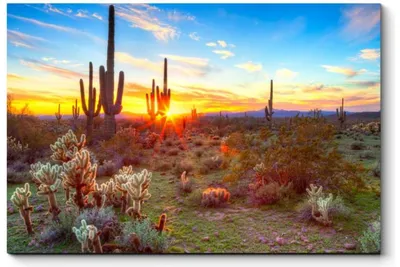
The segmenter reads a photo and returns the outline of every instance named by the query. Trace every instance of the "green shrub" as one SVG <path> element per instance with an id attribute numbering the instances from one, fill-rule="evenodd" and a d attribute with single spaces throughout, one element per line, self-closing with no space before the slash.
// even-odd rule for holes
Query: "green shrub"
<path id="1" fill-rule="evenodd" d="M 359 240 L 361 252 L 366 253 L 379 253 L 381 249 L 381 229 L 380 222 L 379 220 L 374 222 L 369 226 L 367 230 L 365 230 Z"/>
<path id="2" fill-rule="evenodd" d="M 49 246 L 54 243 L 63 242 L 67 243 L 73 240 L 74 233 L 71 230 L 74 225 L 75 227 L 75 221 L 76 217 L 74 213 L 66 211 L 67 212 L 62 212 L 59 216 L 59 222 L 52 221 L 50 225 L 43 227 L 43 231 L 38 234 L 38 241 L 44 245 Z"/>
<path id="3" fill-rule="evenodd" d="M 365 144 L 359 141 L 354 141 L 356 142 L 353 142 L 350 146 L 352 150 L 364 150 L 366 148 Z"/>

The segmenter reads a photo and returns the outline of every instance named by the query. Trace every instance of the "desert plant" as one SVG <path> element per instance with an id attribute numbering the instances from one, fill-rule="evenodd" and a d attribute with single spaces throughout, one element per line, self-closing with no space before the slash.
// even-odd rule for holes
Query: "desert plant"
<path id="1" fill-rule="evenodd" d="M 46 225 L 40 233 L 38 238 L 40 243 L 47 246 L 62 241 L 67 242 L 71 241 L 73 237 L 73 233 L 71 233 L 71 228 L 75 225 L 75 221 L 76 217 L 74 213 L 67 210 L 60 214 L 57 222 L 53 221 L 50 225 Z"/>
<path id="2" fill-rule="evenodd" d="M 201 202 L 203 206 L 208 207 L 222 207 L 226 205 L 229 202 L 230 198 L 230 192 L 224 188 L 220 188 L 208 187 L 202 194 L 202 198 Z"/>
<path id="3" fill-rule="evenodd" d="M 269 123 L 269 127 L 272 128 L 272 115 L 274 114 L 273 109 L 273 80 L 271 80 L 270 83 L 270 99 L 268 100 L 268 104 L 265 108 L 265 116 L 267 120 Z"/>
<path id="4" fill-rule="evenodd" d="M 101 176 L 113 176 L 117 171 L 117 167 L 113 160 L 105 160 L 104 159 L 103 164 L 99 165 L 98 170 L 98 175 Z"/>
<path id="5" fill-rule="evenodd" d="M 167 220 L 167 216 L 166 213 L 162 213 L 159 218 L 157 226 L 154 228 L 161 234 L 165 229 Z"/>
<path id="6" fill-rule="evenodd" d="M 117 190 L 121 192 L 122 196 L 121 197 L 121 211 L 124 215 L 126 212 L 127 206 L 129 205 L 130 201 L 130 196 L 127 190 L 122 186 L 125 184 L 129 181 L 130 178 L 134 173 L 132 166 L 123 166 L 114 177 L 116 185 L 115 186 Z"/>
<path id="7" fill-rule="evenodd" d="M 168 157 L 169 156 L 175 156 L 179 154 L 179 149 L 175 148 L 173 148 L 171 149 L 167 152 Z"/>
<path id="8" fill-rule="evenodd" d="M 34 183 L 38 184 L 38 188 L 37 195 L 40 196 L 47 196 L 49 205 L 49 212 L 53 215 L 52 219 L 58 221 L 58 215 L 61 211 L 58 206 L 56 196 L 55 194 L 60 186 L 62 181 L 60 178 L 62 168 L 58 165 L 51 166 L 50 163 L 44 164 L 40 162 L 31 165 L 31 169 L 30 174 L 32 175 Z"/>
<path id="9" fill-rule="evenodd" d="M 89 142 L 93 141 L 92 140 L 93 128 L 94 118 L 98 116 L 100 112 L 101 108 L 102 98 L 101 94 L 99 94 L 99 98 L 96 105 L 96 88 L 93 87 L 93 66 L 91 61 L 89 64 L 89 74 L 88 97 L 88 104 L 86 104 L 84 85 L 83 79 L 80 79 L 80 86 L 81 102 L 82 108 L 86 116 L 86 135 Z"/>
<path id="10" fill-rule="evenodd" d="M 342 98 L 342 104 L 340 108 L 336 110 L 337 117 L 340 123 L 340 128 L 342 129 L 346 120 L 346 112 L 344 110 L 344 98 Z"/>
<path id="11" fill-rule="evenodd" d="M 29 205 L 29 198 L 31 194 L 29 183 L 25 183 L 24 187 L 16 188 L 15 192 L 12 195 L 10 199 L 11 201 L 19 210 L 20 215 L 23 220 L 25 224 L 26 230 L 29 234 L 33 234 L 32 224 L 31 217 L 30 215 L 33 210 L 33 207 Z"/>
<path id="12" fill-rule="evenodd" d="M 79 118 L 80 112 L 80 107 L 78 106 L 77 99 L 75 101 L 75 105 L 72 105 L 72 124 L 73 130 L 77 131 L 77 122 Z"/>
<path id="13" fill-rule="evenodd" d="M 157 110 L 156 112 L 155 97 L 155 81 L 153 78 L 152 83 L 152 90 L 150 94 L 150 99 L 148 94 L 146 94 L 146 100 L 147 108 L 147 112 L 150 117 L 150 120 L 152 125 L 153 131 L 155 128 L 156 117 L 158 114 Z"/>
<path id="14" fill-rule="evenodd" d="M 187 160 L 183 160 L 185 161 L 177 162 L 175 166 L 173 172 L 176 176 L 178 179 L 185 170 L 187 175 L 191 173 L 194 169 L 194 168 L 193 164 L 189 161 Z"/>
<path id="15" fill-rule="evenodd" d="M 133 206 L 129 207 L 126 211 L 128 215 L 135 219 L 139 219 L 143 217 L 141 211 L 143 202 L 151 197 L 151 194 L 147 191 L 150 185 L 152 173 L 147 171 L 146 169 L 143 169 L 142 172 L 132 175 L 128 178 L 128 182 L 122 185 L 122 188 L 126 190 L 130 196 L 133 201 Z"/>
<path id="16" fill-rule="evenodd" d="M 352 150 L 362 150 L 366 148 L 364 143 L 363 143 L 359 141 L 356 141 L 352 143 L 351 144 L 350 146 Z"/>
<path id="17" fill-rule="evenodd" d="M 60 125 L 62 117 L 62 115 L 60 111 L 60 104 L 58 104 L 58 110 L 59 111 L 55 112 L 55 116 L 57 121 L 57 124 Z"/>
<path id="18" fill-rule="evenodd" d="M 186 174 L 186 171 L 184 171 L 181 176 L 180 181 L 180 190 L 186 193 L 188 193 L 192 192 L 192 183 L 189 179 Z"/>
<path id="19" fill-rule="evenodd" d="M 12 161 L 21 157 L 21 153 L 22 154 L 29 150 L 29 148 L 28 144 L 23 145 L 22 143 L 15 138 L 11 136 L 7 136 L 7 161 Z"/>
<path id="20" fill-rule="evenodd" d="M 323 194 L 322 190 L 322 186 L 318 187 L 312 184 L 311 184 L 309 189 L 307 188 L 306 190 L 308 194 L 308 201 L 311 206 L 311 212 L 312 216 L 316 221 L 321 223 L 326 226 L 332 224 L 332 220 L 331 222 L 329 215 L 329 210 L 331 207 L 333 199 L 333 195 L 331 194 L 330 193 L 328 197 L 324 197 Z"/>
<path id="21" fill-rule="evenodd" d="M 84 149 L 76 153 L 74 158 L 68 162 L 64 163 L 62 175 L 63 179 L 63 185 L 76 190 L 72 197 L 67 203 L 77 206 L 81 210 L 86 206 L 88 199 L 88 194 L 94 191 L 95 187 L 96 181 L 97 164 L 91 164 L 90 159 L 90 153 Z"/>
<path id="22" fill-rule="evenodd" d="M 105 70 L 104 66 L 100 66 L 100 87 L 102 104 L 105 115 L 104 125 L 105 127 L 105 135 L 107 139 L 111 138 L 116 132 L 116 125 L 115 116 L 121 112 L 122 108 L 122 101 L 124 85 L 124 72 L 120 70 L 119 74 L 118 87 L 116 100 L 114 103 L 114 68 L 115 40 L 114 42 L 115 34 L 115 10 L 113 5 L 109 5 L 108 33 L 107 58 L 107 70 Z"/>
<path id="23" fill-rule="evenodd" d="M 381 227 L 380 220 L 377 220 L 372 223 L 368 228 L 368 229 L 364 231 L 362 235 L 358 240 L 360 244 L 360 248 L 363 253 L 379 253 L 381 249 Z"/>
<path id="24" fill-rule="evenodd" d="M 54 144 L 50 145 L 50 147 L 53 153 L 51 156 L 51 159 L 59 163 L 64 163 L 69 161 L 73 159 L 74 158 L 76 153 L 80 151 L 85 146 L 86 142 L 86 135 L 82 134 L 79 142 L 76 136 L 71 129 L 66 134 L 58 138 L 56 142 Z"/>
<path id="25" fill-rule="evenodd" d="M 80 228 L 73 227 L 72 230 L 75 235 L 77 239 L 81 244 L 81 249 L 83 253 L 90 252 L 92 249 L 94 253 L 102 253 L 102 248 L 99 237 L 100 233 L 94 225 L 87 225 L 86 221 L 82 219 L 81 224 Z"/>

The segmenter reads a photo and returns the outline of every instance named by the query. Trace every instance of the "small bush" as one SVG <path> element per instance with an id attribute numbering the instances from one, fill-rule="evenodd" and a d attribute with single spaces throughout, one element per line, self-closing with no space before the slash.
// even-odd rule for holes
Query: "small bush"
<path id="1" fill-rule="evenodd" d="M 198 139 L 197 138 L 194 142 L 194 145 L 197 146 L 203 146 L 203 144 L 204 144 L 202 140 Z"/>
<path id="2" fill-rule="evenodd" d="M 376 177 L 380 177 L 381 175 L 381 164 L 379 161 L 376 166 L 373 170 L 373 175 Z"/>
<path id="3" fill-rule="evenodd" d="M 45 226 L 43 230 L 40 234 L 38 238 L 39 242 L 47 246 L 52 244 L 57 243 L 62 241 L 67 243 L 72 240 L 74 234 L 71 229 L 75 226 L 75 222 L 76 216 L 71 212 L 64 212 L 59 215 L 59 222 L 52 222 L 49 226 Z"/>
<path id="4" fill-rule="evenodd" d="M 173 148 L 174 149 L 170 149 L 167 153 L 168 156 L 175 156 L 179 154 L 179 149 Z"/>
<path id="5" fill-rule="evenodd" d="M 180 177 L 183 172 L 186 171 L 187 176 L 188 175 L 192 172 L 194 168 L 191 162 L 186 161 L 182 161 L 182 162 L 177 163 L 174 168 L 174 172 L 173 173 L 177 176 L 175 177 Z"/>
<path id="6" fill-rule="evenodd" d="M 197 149 L 194 153 L 197 158 L 201 158 L 204 153 L 204 151 L 200 149 L 198 151 Z"/>
<path id="7" fill-rule="evenodd" d="M 164 142 L 165 144 L 165 145 L 169 147 L 173 146 L 173 141 L 169 139 L 168 139 Z"/>
<path id="8" fill-rule="evenodd" d="M 287 185 L 281 185 L 276 182 L 273 182 L 263 185 L 259 183 L 249 185 L 250 197 L 250 203 L 257 205 L 272 204 L 278 202 L 281 198 L 285 198 L 290 197 L 292 189 L 292 184 L 290 183 Z"/>
<path id="9" fill-rule="evenodd" d="M 361 150 L 365 149 L 365 146 L 362 142 L 356 141 L 351 144 L 351 149 L 354 150 Z"/>
<path id="10" fill-rule="evenodd" d="M 381 230 L 380 221 L 375 221 L 369 226 L 367 230 L 364 231 L 362 236 L 359 238 L 360 248 L 363 253 L 379 253 L 381 249 L 380 250 L 381 244 Z"/>
<path id="11" fill-rule="evenodd" d="M 221 141 L 219 140 L 215 140 L 213 139 L 209 141 L 209 146 L 220 146 L 221 145 Z"/>
<path id="12" fill-rule="evenodd" d="M 208 187 L 202 194 L 202 198 L 201 202 L 203 206 L 208 207 L 218 208 L 219 207 L 225 207 L 229 201 L 230 199 L 230 192 L 224 188 L 220 188 Z"/>
<path id="13" fill-rule="evenodd" d="M 122 230 L 122 237 L 118 242 L 125 247 L 133 249 L 126 252 L 136 252 L 132 243 L 131 242 L 131 236 L 134 232 L 139 239 L 140 243 L 140 250 L 145 250 L 143 249 L 150 246 L 152 253 L 161 253 L 166 251 L 169 245 L 169 242 L 166 234 L 163 232 L 160 234 L 157 230 L 153 228 L 149 219 L 143 219 L 145 220 L 125 223 Z"/>
<path id="14" fill-rule="evenodd" d="M 124 156 L 122 160 L 123 166 L 130 166 L 128 165 L 138 166 L 140 165 L 142 161 L 142 157 L 140 156 Z"/>
<path id="15" fill-rule="evenodd" d="M 16 171 L 15 169 L 11 168 L 7 168 L 7 182 L 10 183 L 21 183 L 30 182 L 32 178 L 28 171 L 24 171 L 26 172 Z"/>
<path id="16" fill-rule="evenodd" d="M 113 176 L 116 172 L 117 174 L 118 168 L 115 163 L 111 160 L 105 160 L 102 165 L 99 166 L 97 170 L 98 177 L 99 176 Z"/>
<path id="17" fill-rule="evenodd" d="M 218 169 L 221 165 L 223 160 L 218 157 L 211 157 L 213 158 L 208 158 L 202 161 L 201 166 L 208 170 L 209 171 Z"/>
<path id="18" fill-rule="evenodd" d="M 371 151 L 365 151 L 360 154 L 360 159 L 375 159 L 375 154 Z"/>
<path id="19" fill-rule="evenodd" d="M 162 162 L 164 161 L 161 162 L 156 165 L 156 166 L 155 170 L 158 171 L 164 172 L 170 170 L 172 167 L 170 163 L 166 162 Z"/>

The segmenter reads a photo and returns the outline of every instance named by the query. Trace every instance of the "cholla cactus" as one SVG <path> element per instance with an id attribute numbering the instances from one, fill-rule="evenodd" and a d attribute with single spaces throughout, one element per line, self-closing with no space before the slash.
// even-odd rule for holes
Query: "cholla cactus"
<path id="1" fill-rule="evenodd" d="M 32 224 L 30 215 L 33 210 L 33 207 L 29 205 L 29 198 L 31 194 L 29 183 L 25 183 L 24 188 L 16 188 L 15 192 L 12 195 L 10 200 L 17 208 L 18 206 L 19 212 L 21 217 L 24 221 L 28 234 L 33 234 Z"/>
<path id="2" fill-rule="evenodd" d="M 87 227 L 88 233 L 88 237 L 91 243 L 94 250 L 94 253 L 103 253 L 101 244 L 100 240 L 100 236 L 99 238 L 101 232 L 97 230 L 97 228 L 93 225 L 88 225 Z"/>
<path id="3" fill-rule="evenodd" d="M 81 221 L 81 225 L 79 228 L 73 227 L 72 228 L 73 234 L 74 232 L 77 239 L 81 244 L 81 249 L 83 253 L 89 252 L 89 230 L 87 229 L 88 227 L 86 222 L 84 219 Z"/>
<path id="4" fill-rule="evenodd" d="M 156 225 L 156 230 L 161 234 L 165 228 L 167 217 L 166 213 L 162 213 L 159 218 L 159 221 L 157 227 Z"/>
<path id="5" fill-rule="evenodd" d="M 131 165 L 129 166 L 123 166 L 114 177 L 115 179 L 115 188 L 119 191 L 120 191 L 122 195 L 121 200 L 121 211 L 122 213 L 126 213 L 127 206 L 130 201 L 130 195 L 129 195 L 127 190 L 123 188 L 123 185 L 127 183 L 129 179 L 134 173 L 132 166 Z"/>
<path id="6" fill-rule="evenodd" d="M 260 173 L 265 172 L 266 168 L 264 164 L 265 163 L 259 163 L 261 164 L 256 164 L 256 165 L 253 169 L 255 172 Z"/>
<path id="7" fill-rule="evenodd" d="M 7 149 L 12 150 L 14 152 L 23 152 L 29 149 L 28 144 L 24 145 L 18 141 L 17 140 L 17 139 L 11 136 L 8 136 L 7 139 Z"/>
<path id="8" fill-rule="evenodd" d="M 85 146 L 86 142 L 86 137 L 83 133 L 81 136 L 80 141 L 78 141 L 76 136 L 71 129 L 70 131 L 69 129 L 68 133 L 63 136 L 58 138 L 56 142 L 52 145 L 50 145 L 50 147 L 53 152 L 51 159 L 55 161 L 60 163 L 64 163 L 69 161 L 74 158 L 75 154 L 78 152 Z"/>
<path id="9" fill-rule="evenodd" d="M 180 187 L 183 192 L 187 192 L 188 193 L 192 192 L 192 184 L 188 177 L 187 178 L 186 171 L 184 171 L 181 176 L 181 178 Z"/>
<path id="10" fill-rule="evenodd" d="M 126 211 L 127 214 L 134 218 L 142 219 L 141 209 L 142 203 L 150 198 L 151 194 L 148 192 L 148 188 L 150 185 L 152 173 L 144 169 L 141 173 L 133 174 L 128 178 L 128 182 L 122 185 L 122 186 L 128 193 L 133 201 L 133 206 L 129 207 Z"/>
<path id="11" fill-rule="evenodd" d="M 73 200 L 79 209 L 83 209 L 87 203 L 88 193 L 95 191 L 97 164 L 91 164 L 90 159 L 90 153 L 86 150 L 82 150 L 76 153 L 75 157 L 70 161 L 63 165 L 64 169 L 62 173 L 63 180 L 63 184 L 69 188 L 74 188 L 75 192 L 73 196 Z"/>
<path id="12" fill-rule="evenodd" d="M 322 186 L 318 187 L 313 184 L 310 184 L 310 189 L 307 188 L 306 190 L 309 196 L 308 201 L 312 208 L 312 214 L 315 214 L 317 210 L 317 200 L 323 196 L 322 190 Z"/>
<path id="13" fill-rule="evenodd" d="M 115 201 L 115 194 L 116 190 L 114 181 L 115 180 L 111 179 L 110 180 L 104 183 L 99 186 L 97 183 L 95 186 L 95 190 L 93 194 L 93 197 L 95 201 L 95 203 L 94 203 L 96 207 L 100 208 L 104 207 L 105 204 L 109 204 L 111 205 L 116 202 Z"/>
<path id="14" fill-rule="evenodd" d="M 323 225 L 327 226 L 332 224 L 332 222 L 329 218 L 329 210 L 333 200 L 333 195 L 329 193 L 329 197 L 325 198 L 319 198 L 317 202 L 318 209 L 320 216 L 315 216 L 317 215 L 313 214 L 313 218 L 317 221 L 323 224 Z"/>
<path id="15" fill-rule="evenodd" d="M 229 200 L 230 198 L 230 192 L 223 188 L 216 188 L 210 187 L 205 190 L 202 194 L 202 205 L 208 207 L 217 207 L 225 205 Z"/>
<path id="16" fill-rule="evenodd" d="M 57 200 L 55 194 L 63 181 L 60 179 L 61 173 L 61 166 L 56 165 L 52 166 L 49 164 L 51 163 L 43 164 L 40 162 L 31 165 L 30 175 L 31 174 L 35 183 L 38 184 L 38 190 L 37 195 L 40 196 L 47 195 L 49 206 L 49 211 L 53 216 L 53 220 L 58 220 L 58 214 L 61 212 L 57 204 Z"/>

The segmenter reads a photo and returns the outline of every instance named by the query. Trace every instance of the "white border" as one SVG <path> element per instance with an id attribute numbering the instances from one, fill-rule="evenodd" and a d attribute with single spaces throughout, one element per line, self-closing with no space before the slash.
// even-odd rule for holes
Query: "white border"
<path id="1" fill-rule="evenodd" d="M 69 266 L 94 266 L 99 267 L 125 264 L 131 266 L 142 264 L 149 266 L 169 266 L 173 267 L 184 266 L 243 266 L 247 265 L 258 266 L 321 266 L 361 266 L 365 267 L 372 266 L 400 266 L 399 231 L 399 199 L 400 192 L 395 191 L 400 189 L 398 185 L 400 177 L 396 162 L 399 158 L 399 117 L 400 105 L 396 105 L 396 100 L 400 102 L 399 93 L 400 88 L 395 87 L 399 74 L 395 75 L 395 60 L 399 62 L 399 53 L 395 54 L 395 42 L 399 42 L 399 35 L 395 33 L 400 27 L 399 19 L 395 21 L 395 13 L 400 14 L 399 1 L 379 1 L 382 5 L 382 45 L 381 49 L 382 55 L 382 62 L 381 66 L 382 74 L 382 125 L 383 129 L 382 144 L 382 214 L 383 226 L 382 245 L 383 253 L 379 256 L 366 255 L 362 256 L 318 255 L 267 255 L 263 256 L 217 255 L 151 256 L 119 256 L 115 255 L 107 256 L 75 256 L 71 255 L 59 256 L 15 256 L 6 254 L 6 210 L 2 210 L 0 251 L 1 262 L 2 266 L 33 266 L 54 265 L 58 267 Z M 0 119 L 2 123 L 0 141 L 1 160 L 0 173 L 4 183 L 1 189 L 3 202 L 5 200 L 6 190 L 6 122 L 6 64 L 6 27 L 6 2 L 1 2 L 0 7 L 0 14 L 3 14 L 1 22 L 1 45 L 2 63 L 0 81 L 2 86 Z M 82 0 L 74 1 L 68 2 L 83 3 L 121 3 L 121 1 L 105 0 L 89 1 Z M 329 3 L 378 3 L 374 1 L 362 0 L 364 1 L 329 1 Z M 301 3 L 305 1 L 287 0 L 276 1 L 260 1 L 274 3 Z M 34 3 L 38 1 L 24 0 L 26 1 L 8 1 L 8 3 Z M 188 1 L 156 1 L 160 3 L 184 3 Z M 46 1 L 53 3 L 65 3 L 65 1 Z M 221 3 L 231 3 L 236 1 L 217 1 Z M 307 3 L 320 3 L 323 1 L 307 1 Z M 133 2 L 149 2 L 136 0 Z M 215 1 L 200 1 L 203 3 Z M 245 1 L 247 3 L 259 1 Z M 5 202 L 2 207 L 6 207 Z"/>

